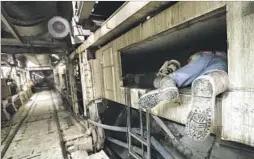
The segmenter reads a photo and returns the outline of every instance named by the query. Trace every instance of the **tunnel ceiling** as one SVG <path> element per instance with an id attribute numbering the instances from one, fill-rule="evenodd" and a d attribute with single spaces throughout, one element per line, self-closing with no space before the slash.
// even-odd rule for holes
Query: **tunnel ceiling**
<path id="1" fill-rule="evenodd" d="M 57 12 L 56 7 L 56 2 L 44 1 L 46 2 L 33 1 L 35 2 L 30 1 L 32 2 L 3 2 L 3 6 L 12 23 L 15 25 L 22 26 L 32 26 L 47 20 L 54 16 Z"/>
<path id="2" fill-rule="evenodd" d="M 47 24 L 49 20 L 54 16 L 60 16 L 65 18 L 70 21 L 72 17 L 72 2 L 42 1 L 11 1 L 7 2 L 1 2 L 1 12 L 2 16 L 1 21 L 2 26 L 1 27 L 1 45 L 2 53 L 17 54 L 27 54 L 25 53 L 41 54 L 45 55 L 45 59 L 49 58 L 44 54 L 61 53 L 65 53 L 67 48 L 72 48 L 70 40 L 70 37 L 60 40 L 53 39 L 48 32 Z"/>
<path id="3" fill-rule="evenodd" d="M 70 37 L 60 40 L 53 39 L 48 32 L 48 28 L 47 24 L 50 19 L 54 16 L 60 16 L 67 19 L 69 21 L 71 21 L 73 13 L 72 10 L 72 5 L 71 1 L 69 2 L 45 1 L 10 1 L 8 2 L 1 2 L 1 12 L 2 16 L 1 21 L 1 49 L 2 53 L 15 54 L 24 54 L 23 56 L 29 61 L 39 66 L 44 65 L 50 66 L 50 56 L 47 54 L 62 54 L 66 53 L 67 48 L 72 48 L 70 40 Z M 31 53 L 35 55 L 31 56 Z"/>
<path id="4" fill-rule="evenodd" d="M 59 40 L 52 38 L 48 31 L 48 22 L 52 17 L 56 16 L 60 16 L 66 19 L 70 24 L 73 16 L 73 10 L 72 1 L 6 1 L 1 3 L 1 12 L 2 16 L 1 21 L 1 45 L 2 53 L 15 54 L 25 54 L 28 60 L 32 60 L 32 62 L 38 64 L 37 60 L 33 60 L 28 54 L 42 54 L 40 55 L 34 55 L 34 57 L 40 57 L 44 64 L 50 56 L 46 54 L 66 54 L 70 53 L 76 49 L 79 45 L 72 45 L 70 35 L 63 39 Z M 103 22 L 118 9 L 124 2 L 102 2 L 93 2 L 92 8 L 89 12 L 89 20 L 99 20 Z M 84 8 L 87 9 L 85 5 L 88 3 L 84 3 Z"/>

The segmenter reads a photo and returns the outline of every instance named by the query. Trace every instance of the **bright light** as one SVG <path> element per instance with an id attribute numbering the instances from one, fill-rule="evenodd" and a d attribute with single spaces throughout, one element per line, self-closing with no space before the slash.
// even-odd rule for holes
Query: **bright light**
<path id="1" fill-rule="evenodd" d="M 26 62 L 27 67 L 36 67 L 39 66 L 35 64 L 29 60 Z"/>
<path id="2" fill-rule="evenodd" d="M 59 60 L 60 58 L 58 55 L 54 54 L 52 54 L 52 56 Z"/>
<path id="3" fill-rule="evenodd" d="M 11 67 L 7 66 L 1 66 L 2 71 L 2 75 L 0 76 L 7 77 L 11 69 Z"/>

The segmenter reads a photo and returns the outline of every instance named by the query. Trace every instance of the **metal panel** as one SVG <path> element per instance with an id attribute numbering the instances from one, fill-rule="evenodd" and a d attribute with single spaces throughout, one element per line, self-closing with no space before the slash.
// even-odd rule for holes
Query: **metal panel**
<path id="1" fill-rule="evenodd" d="M 93 85 L 94 97 L 95 99 L 99 98 L 103 98 L 104 96 L 104 89 L 103 74 L 101 64 L 99 59 L 93 59 L 95 60 L 91 60 L 91 65 L 93 69 L 92 73 Z"/>
<path id="2" fill-rule="evenodd" d="M 2 15 L 1 13 L 1 20 L 6 26 L 13 36 L 17 39 L 19 43 L 22 43 L 21 37 L 20 36 L 13 24 L 9 21 L 8 16 L 5 11 L 3 7 L 1 7 L 2 10 L 1 11 Z"/>
<path id="3" fill-rule="evenodd" d="M 83 98 L 84 111 L 84 115 L 87 116 L 87 109 L 86 105 L 88 104 L 87 98 L 86 87 L 85 78 L 84 71 L 85 67 L 84 69 L 84 63 L 88 61 L 83 59 L 85 59 L 84 56 L 87 57 L 85 56 L 86 52 L 82 52 L 83 53 L 79 54 L 80 70 L 81 79 L 82 83 L 81 81 L 82 88 Z"/>
<path id="4" fill-rule="evenodd" d="M 234 141 L 242 143 L 249 145 L 254 146 L 254 92 L 229 92 L 223 97 L 222 104 L 222 125 L 223 129 L 222 130 L 222 139 L 227 140 Z"/>
<path id="5" fill-rule="evenodd" d="M 230 82 L 230 89 L 241 90 L 254 89 L 254 69 L 253 65 L 254 55 L 254 20 L 253 22 L 254 16 L 254 12 L 253 10 L 254 2 L 231 2 L 228 6 L 227 20 L 228 52 L 229 55 L 228 60 L 228 67 Z M 234 27 L 237 26 L 237 29 Z"/>
<path id="6" fill-rule="evenodd" d="M 75 12 L 76 16 L 80 17 L 79 18 L 79 23 L 83 21 L 85 19 L 89 19 L 91 13 L 93 8 L 94 8 L 95 1 L 82 1 L 78 2 L 78 9 L 76 14 Z"/>
<path id="7" fill-rule="evenodd" d="M 105 87 L 105 97 L 112 100 L 115 100 L 115 77 L 114 73 L 115 69 L 114 70 L 113 56 L 112 47 L 110 47 L 102 51 L 102 61 L 103 67 L 102 65 L 103 71 L 103 76 Z"/>

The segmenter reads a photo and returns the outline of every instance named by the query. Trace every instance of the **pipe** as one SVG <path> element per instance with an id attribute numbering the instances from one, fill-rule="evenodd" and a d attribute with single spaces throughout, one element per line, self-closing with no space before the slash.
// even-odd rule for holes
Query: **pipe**
<path id="1" fill-rule="evenodd" d="M 169 153 L 168 153 L 166 149 L 152 136 L 151 137 L 151 143 L 156 150 L 166 159 L 176 159 Z M 115 139 L 111 137 L 107 137 L 107 140 L 118 145 L 127 149 L 128 149 L 128 144 L 119 140 Z M 134 146 L 132 146 L 132 150 L 139 154 L 140 155 L 142 155 L 142 149 L 138 147 Z M 145 157 L 147 155 L 146 151 L 145 153 Z"/>
<path id="2" fill-rule="evenodd" d="M 102 128 L 108 130 L 122 132 L 127 132 L 127 127 L 125 127 L 113 126 L 100 123 L 97 122 L 90 119 L 86 119 L 88 122 L 94 125 Z M 140 132 L 139 128 L 132 128 L 131 130 L 136 133 L 140 133 Z"/>
<path id="3" fill-rule="evenodd" d="M 115 139 L 111 137 L 107 137 L 106 139 L 111 142 L 116 144 L 127 149 L 128 149 L 128 144 L 119 140 Z M 135 146 L 132 146 L 132 150 L 139 154 L 140 155 L 142 155 L 142 149 L 139 148 Z M 146 157 L 146 152 L 145 155 Z"/>
<path id="4" fill-rule="evenodd" d="M 127 132 L 127 127 L 123 127 L 113 126 L 102 124 L 94 121 L 90 119 L 87 119 L 88 122 L 96 126 L 101 127 L 105 129 L 114 131 L 123 132 Z"/>

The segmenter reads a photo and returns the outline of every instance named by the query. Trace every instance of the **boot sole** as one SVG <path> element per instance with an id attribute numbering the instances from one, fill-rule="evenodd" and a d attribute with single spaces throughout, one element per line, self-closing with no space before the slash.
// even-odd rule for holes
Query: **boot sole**
<path id="1" fill-rule="evenodd" d="M 210 135 L 213 119 L 213 112 L 215 100 L 215 98 L 213 94 L 213 87 L 210 81 L 206 79 L 201 78 L 197 80 L 196 79 L 193 83 L 192 92 L 192 102 L 191 104 L 192 108 L 189 114 L 188 114 L 186 126 L 186 131 L 187 135 L 191 137 L 193 140 L 197 140 L 198 141 L 206 139 L 206 137 Z"/>
<path id="2" fill-rule="evenodd" d="M 150 92 L 149 92 L 140 98 L 139 102 L 139 106 L 144 107 L 142 108 L 148 107 L 152 108 L 159 104 L 160 102 L 167 101 L 171 101 L 175 100 L 179 96 L 178 89 L 175 87 L 168 87 L 166 88 L 157 90 Z"/>

